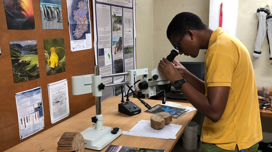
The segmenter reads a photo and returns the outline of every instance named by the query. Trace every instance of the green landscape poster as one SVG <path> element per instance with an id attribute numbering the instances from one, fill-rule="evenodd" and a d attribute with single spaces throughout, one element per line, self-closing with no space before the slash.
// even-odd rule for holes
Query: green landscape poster
<path id="1" fill-rule="evenodd" d="M 28 40 L 24 41 L 10 41 L 10 47 L 12 64 L 13 72 L 14 83 L 17 83 L 31 80 L 39 78 L 39 67 L 38 58 L 37 45 L 37 41 L 35 40 Z"/>

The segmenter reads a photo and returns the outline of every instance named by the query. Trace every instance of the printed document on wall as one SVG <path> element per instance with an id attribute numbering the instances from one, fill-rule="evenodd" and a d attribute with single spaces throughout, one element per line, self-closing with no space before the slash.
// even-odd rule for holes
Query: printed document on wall
<path id="1" fill-rule="evenodd" d="M 135 69 L 135 37 L 134 33 L 135 29 L 134 22 L 134 0 L 93 0 L 94 36 L 95 64 L 100 66 L 100 75 L 107 75 L 121 73 L 131 70 Z M 102 100 L 103 100 L 113 95 L 119 96 L 121 92 L 121 86 L 117 86 L 113 87 L 107 88 L 102 92 Z M 125 76 L 118 76 L 102 79 L 103 83 L 107 84 L 114 83 L 119 83 L 125 80 Z M 123 88 L 126 93 L 127 88 L 123 87 Z"/>
<path id="2" fill-rule="evenodd" d="M 69 115 L 69 105 L 68 88 L 67 79 L 65 79 L 60 81 L 48 84 L 49 103 L 50 109 L 50 113 L 51 123 L 53 124 L 63 119 Z"/>
<path id="3" fill-rule="evenodd" d="M 67 0 L 67 9 L 68 13 L 69 29 L 70 39 L 71 51 L 78 51 L 82 50 L 91 49 L 92 47 L 92 43 L 91 24 L 90 17 L 89 0 Z"/>
<path id="4" fill-rule="evenodd" d="M 41 89 L 42 88 L 38 87 L 33 89 L 17 93 L 16 94 L 15 96 L 16 100 L 16 104 L 18 117 L 19 131 L 20 139 L 23 139 L 43 129 L 44 127 L 44 118 L 43 105 L 42 98 Z"/>
<path id="5" fill-rule="evenodd" d="M 105 5 L 101 4 L 96 4 L 97 14 L 97 26 L 98 46 L 99 50 L 101 48 L 110 48 L 111 46 L 111 25 L 110 6 Z"/>
<path id="6" fill-rule="evenodd" d="M 132 8 L 133 2 L 132 0 L 97 0 L 97 2 L 99 2 L 111 4 L 117 5 L 121 6 L 128 7 Z"/>

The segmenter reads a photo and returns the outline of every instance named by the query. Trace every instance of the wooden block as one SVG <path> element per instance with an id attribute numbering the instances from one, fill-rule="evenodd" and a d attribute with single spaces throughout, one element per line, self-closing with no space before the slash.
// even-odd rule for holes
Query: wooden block
<path id="1" fill-rule="evenodd" d="M 151 121 L 151 126 L 152 128 L 157 130 L 162 129 L 165 125 L 165 120 L 162 116 L 157 114 L 153 114 L 150 119 Z"/>
<path id="2" fill-rule="evenodd" d="M 159 112 L 161 113 L 156 113 L 159 115 L 163 117 L 165 121 L 165 125 L 169 124 L 172 120 L 172 117 L 169 113 L 165 112 Z"/>
<path id="3" fill-rule="evenodd" d="M 172 121 L 172 117 L 169 113 L 165 112 L 161 112 L 159 113 L 153 114 L 150 119 L 151 123 L 151 127 L 154 129 L 158 130 L 163 128 L 164 126 L 168 124 Z"/>
<path id="4" fill-rule="evenodd" d="M 73 132 L 65 132 L 61 137 L 58 142 L 58 146 L 57 151 L 60 152 L 84 152 L 85 150 L 85 145 L 83 136 L 79 133 Z"/>

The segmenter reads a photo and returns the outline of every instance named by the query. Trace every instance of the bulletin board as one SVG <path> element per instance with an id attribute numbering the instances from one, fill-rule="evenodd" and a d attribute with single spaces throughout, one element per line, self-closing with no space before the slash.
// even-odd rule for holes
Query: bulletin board
<path id="1" fill-rule="evenodd" d="M 6 150 L 56 125 L 64 120 L 69 118 L 81 112 L 95 104 L 95 98 L 90 94 L 76 96 L 72 95 L 71 77 L 79 75 L 89 74 L 93 73 L 93 69 L 95 64 L 94 51 L 94 46 L 90 49 L 80 51 L 72 52 L 70 47 L 69 26 L 67 12 L 67 7 L 66 0 L 61 0 L 62 15 L 63 29 L 43 29 L 40 8 L 40 4 L 39 0 L 32 0 L 33 6 L 35 29 L 21 30 L 8 29 L 4 2 L 0 0 L 0 18 L 1 22 L 0 27 L 0 46 L 1 50 L 0 61 L 1 68 L 0 69 L 0 143 L 0 151 Z M 35 88 L 37 87 L 41 87 L 42 93 L 44 116 L 44 122 L 45 128 L 31 136 L 24 139 L 20 140 L 19 133 L 18 117 L 17 113 L 15 95 L 16 93 Z M 14 83 L 10 46 L 10 41 L 23 41 L 25 40 L 36 40 L 37 46 L 39 69 L 39 78 L 23 82 Z M 67 78 L 68 86 L 70 112 L 69 116 L 57 123 L 51 124 L 50 117 L 48 90 L 48 84 L 62 80 Z M 63 38 L 66 60 L 66 71 L 52 75 L 47 75 L 44 48 L 44 39 L 56 39 L 59 38 Z M 89 1 L 90 15 L 90 20 L 93 21 L 92 7 L 92 0 Z M 91 33 L 93 33 L 93 26 L 91 26 Z M 92 39 L 93 41 L 93 34 Z"/>

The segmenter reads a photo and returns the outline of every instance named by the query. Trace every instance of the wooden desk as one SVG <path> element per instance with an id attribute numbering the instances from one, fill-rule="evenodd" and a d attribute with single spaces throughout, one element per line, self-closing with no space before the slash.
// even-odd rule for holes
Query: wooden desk
<path id="1" fill-rule="evenodd" d="M 58 140 L 64 132 L 81 132 L 94 124 L 91 121 L 91 117 L 95 116 L 95 106 L 94 106 L 74 116 L 43 132 L 7 150 L 6 152 L 56 152 L 57 144 Z M 138 121 L 143 120 L 150 120 L 150 116 L 153 114 L 143 112 L 147 109 L 135 98 L 130 98 L 130 100 L 140 107 L 143 111 L 139 114 L 134 116 L 129 116 L 122 114 L 118 112 L 118 103 L 120 103 L 121 99 L 120 97 L 111 97 L 101 103 L 102 107 L 103 121 L 103 126 L 118 127 L 124 131 L 129 131 Z M 194 116 L 196 113 L 196 111 L 192 111 L 182 116 L 177 119 L 173 119 L 172 124 L 178 124 L 183 126 L 176 136 L 176 140 L 170 139 L 169 140 L 152 138 L 132 136 L 126 135 L 122 135 L 110 144 L 128 146 L 133 147 L 150 148 L 163 149 L 167 152 L 167 151 L 171 151 L 184 131 L 185 128 Z M 157 104 L 161 104 L 161 101 L 155 100 L 148 100 L 144 100 L 152 106 Z M 182 103 L 183 105 L 192 106 L 191 104 L 187 103 Z M 102 150 L 102 152 L 106 150 L 108 146 Z M 86 149 L 87 152 L 92 151 Z"/>
<path id="2" fill-rule="evenodd" d="M 268 117 L 272 118 L 272 111 L 268 110 L 261 109 L 260 112 L 261 117 Z"/>
<path id="3" fill-rule="evenodd" d="M 268 117 L 272 118 L 272 111 L 271 110 L 267 110 L 261 109 L 260 112 L 261 117 Z M 269 96 L 272 96 L 272 88 L 268 88 L 267 91 L 269 92 Z M 262 89 L 263 88 L 258 88 L 258 90 Z"/>

